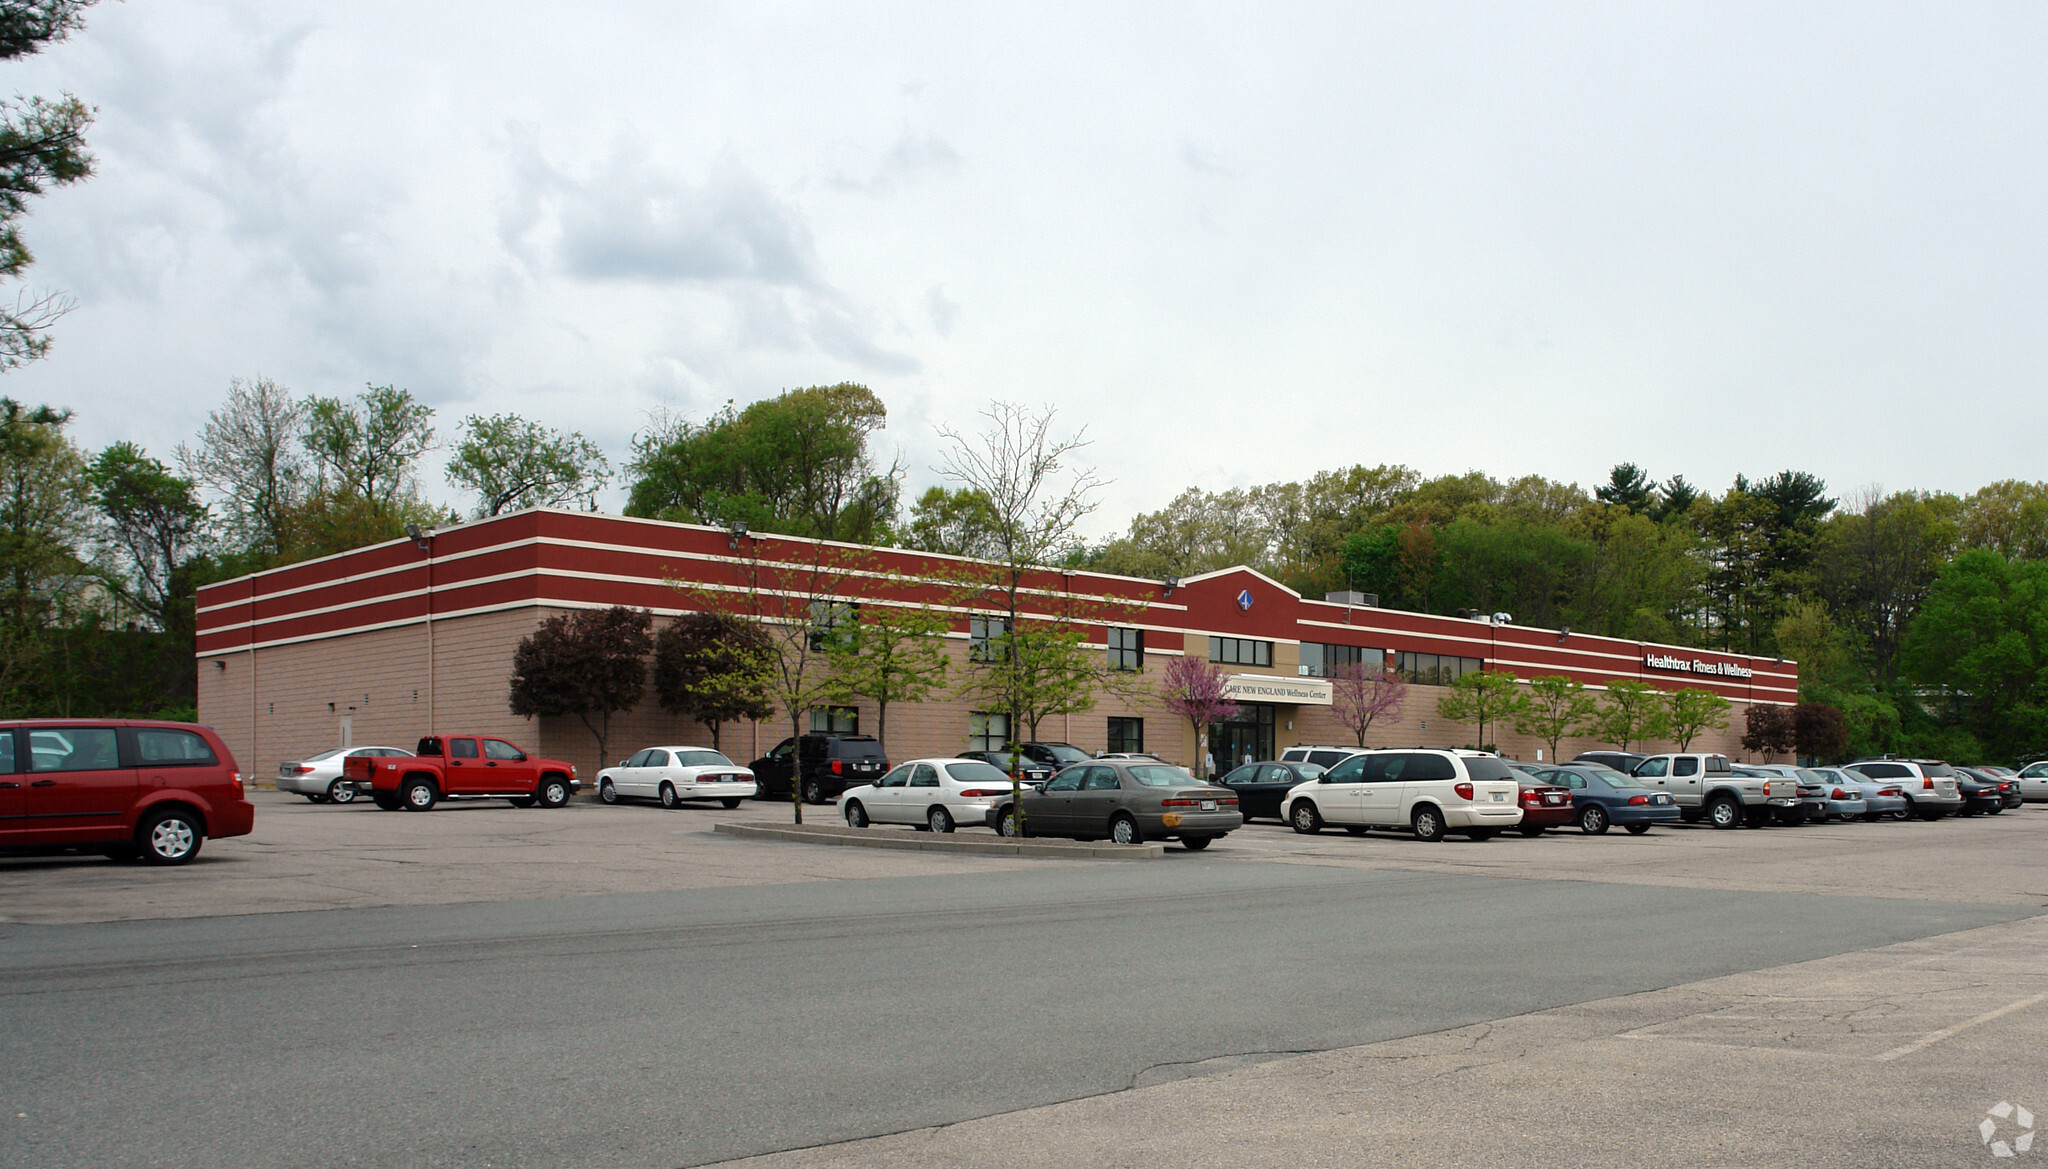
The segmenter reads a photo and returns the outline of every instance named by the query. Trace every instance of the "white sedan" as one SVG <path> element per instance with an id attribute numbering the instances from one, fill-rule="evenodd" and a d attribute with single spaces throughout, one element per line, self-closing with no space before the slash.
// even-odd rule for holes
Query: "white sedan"
<path id="1" fill-rule="evenodd" d="M 986 762 L 956 758 L 931 758 L 905 762 L 872 783 L 850 788 L 839 797 L 838 805 L 848 825 L 858 828 L 874 823 L 914 824 L 939 833 L 951 833 L 959 823 L 985 825 L 993 802 L 1013 794 L 1012 778 Z"/>
<path id="2" fill-rule="evenodd" d="M 618 804 L 623 798 L 657 799 L 666 808 L 677 808 L 683 800 L 716 799 L 726 808 L 734 808 L 757 793 L 756 777 L 749 768 L 736 764 L 717 750 L 688 746 L 647 747 L 615 767 L 600 771 L 597 782 L 599 799 L 606 804 Z"/>
<path id="3" fill-rule="evenodd" d="M 366 746 L 331 749 L 300 760 L 281 763 L 276 785 L 279 790 L 303 795 L 309 802 L 346 804 L 352 802 L 358 794 L 369 794 L 342 778 L 345 760 L 352 756 L 389 757 L 411 757 L 413 752 L 397 747 Z"/>

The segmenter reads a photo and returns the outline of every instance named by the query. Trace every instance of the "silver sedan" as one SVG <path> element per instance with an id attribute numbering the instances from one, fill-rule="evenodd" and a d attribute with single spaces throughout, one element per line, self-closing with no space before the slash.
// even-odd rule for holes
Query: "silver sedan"
<path id="1" fill-rule="evenodd" d="M 1897 781 L 1875 780 L 1841 768 L 1804 769 L 1829 785 L 1831 796 L 1834 789 L 1861 792 L 1863 809 L 1860 815 L 1867 820 L 1875 820 L 1887 815 L 1904 816 L 1910 812 L 1910 803 L 1903 795 Z"/>
<path id="2" fill-rule="evenodd" d="M 342 778 L 345 759 L 354 756 L 383 757 L 412 757 L 413 752 L 398 747 L 365 746 L 331 749 L 300 760 L 280 763 L 276 787 L 281 791 L 303 795 L 309 802 L 346 804 L 352 802 L 358 794 L 368 794 Z"/>

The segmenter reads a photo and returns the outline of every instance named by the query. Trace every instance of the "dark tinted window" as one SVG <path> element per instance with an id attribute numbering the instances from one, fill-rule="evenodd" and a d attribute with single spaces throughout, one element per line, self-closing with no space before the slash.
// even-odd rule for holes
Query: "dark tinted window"
<path id="1" fill-rule="evenodd" d="M 1902 778 L 1912 776 L 1910 770 L 1901 764 L 1880 762 L 1873 762 L 1853 765 L 1852 769 L 1874 778 Z"/>
<path id="2" fill-rule="evenodd" d="M 841 758 L 881 757 L 884 753 L 881 742 L 872 738 L 838 740 L 833 747 L 831 753 Z"/>
<path id="3" fill-rule="evenodd" d="M 1695 775 L 1699 770 L 1699 760 L 1691 757 L 1682 757 L 1673 761 L 1672 776 L 1679 777 Z"/>
<path id="4" fill-rule="evenodd" d="M 1471 779 L 1475 781 L 1518 780 L 1517 774 L 1502 761 L 1496 758 L 1466 758 L 1464 762 Z"/>
<path id="5" fill-rule="evenodd" d="M 14 747 L 15 739 L 13 731 L 0 731 L 0 774 L 15 773 L 22 769 L 16 765 Z"/>
<path id="6" fill-rule="evenodd" d="M 1922 771 L 1926 776 L 1938 778 L 1943 777 L 1951 777 L 1955 775 L 1954 770 L 1944 763 L 1930 763 L 1922 765 Z"/>
<path id="7" fill-rule="evenodd" d="M 141 764 L 148 766 L 184 766 L 213 765 L 219 763 L 210 746 L 202 736 L 190 731 L 159 728 L 145 728 L 135 731 L 138 758 Z"/>
<path id="8" fill-rule="evenodd" d="M 1455 779 L 1457 775 L 1456 767 L 1448 757 L 1434 754 L 1417 753 L 1411 756 L 1402 776 L 1403 780 L 1444 780 Z"/>
<path id="9" fill-rule="evenodd" d="M 1234 770 L 1224 777 L 1223 783 L 1231 785 L 1260 782 L 1260 774 L 1262 769 L 1256 766 L 1248 765 Z"/>
<path id="10" fill-rule="evenodd" d="M 913 769 L 909 787 L 939 787 L 939 778 L 935 769 L 929 765 L 919 763 Z"/>
<path id="11" fill-rule="evenodd" d="M 453 758 L 462 759 L 475 759 L 480 757 L 475 739 L 459 738 L 451 741 L 451 754 Z"/>

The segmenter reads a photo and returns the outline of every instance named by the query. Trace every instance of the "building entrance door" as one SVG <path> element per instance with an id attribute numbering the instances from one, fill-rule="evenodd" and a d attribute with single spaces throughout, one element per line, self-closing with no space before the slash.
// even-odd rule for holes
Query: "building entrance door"
<path id="1" fill-rule="evenodd" d="M 1239 712 L 1228 721 L 1210 724 L 1209 733 L 1211 751 L 1214 756 L 1218 774 L 1223 774 L 1249 761 L 1269 760 L 1275 758 L 1275 707 L 1269 704 L 1241 703 Z"/>

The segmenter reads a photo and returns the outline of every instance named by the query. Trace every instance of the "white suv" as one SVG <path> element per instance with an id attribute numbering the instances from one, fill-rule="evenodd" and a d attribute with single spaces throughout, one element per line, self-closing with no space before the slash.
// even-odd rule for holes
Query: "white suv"
<path id="1" fill-rule="evenodd" d="M 1958 789 L 1954 771 L 1945 763 L 1933 760 L 1887 759 L 1861 759 L 1848 765 L 1847 770 L 1875 780 L 1897 784 L 1909 803 L 1908 816 L 1932 821 L 1960 811 L 1965 803 Z"/>
<path id="2" fill-rule="evenodd" d="M 1327 769 L 1347 758 L 1363 753 L 1365 749 L 1360 747 L 1328 746 L 1303 744 L 1287 748 L 1281 753 L 1279 762 L 1312 763 Z"/>
<path id="3" fill-rule="evenodd" d="M 1326 824 L 1344 827 L 1355 834 L 1372 827 L 1406 828 L 1422 841 L 1440 841 L 1449 832 L 1458 832 L 1480 842 L 1520 823 L 1519 784 L 1513 771 L 1497 757 L 1435 749 L 1365 751 L 1342 760 L 1320 777 L 1290 789 L 1282 801 L 1282 817 L 1300 833 L 1316 833 Z"/>

